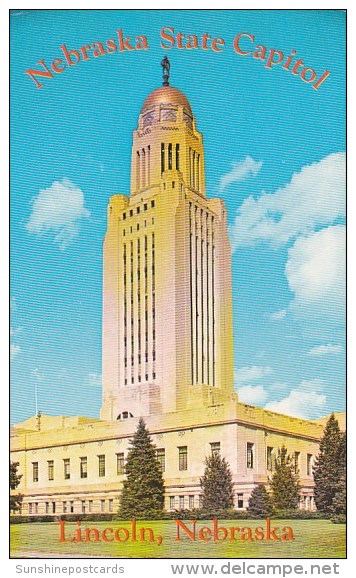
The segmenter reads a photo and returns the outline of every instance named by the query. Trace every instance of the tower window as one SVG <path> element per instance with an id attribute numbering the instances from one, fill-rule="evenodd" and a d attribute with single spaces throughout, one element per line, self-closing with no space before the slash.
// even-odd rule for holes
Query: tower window
<path id="1" fill-rule="evenodd" d="M 168 146 L 168 170 L 172 170 L 172 145 L 171 142 Z"/>
<path id="2" fill-rule="evenodd" d="M 131 211 L 129 213 L 131 218 L 133 215 L 133 210 L 129 210 Z"/>
<path id="3" fill-rule="evenodd" d="M 140 206 L 137 206 L 137 207 L 136 211 L 138 215 L 140 212 Z"/>
<path id="4" fill-rule="evenodd" d="M 123 220 L 127 219 L 126 218 L 126 213 L 127 212 L 123 213 Z"/>
<path id="5" fill-rule="evenodd" d="M 165 147 L 164 143 L 161 143 L 161 175 L 165 170 Z"/>
<path id="6" fill-rule="evenodd" d="M 146 211 L 148 206 L 147 207 L 147 203 L 145 203 L 144 206 L 144 211 Z"/>
<path id="7" fill-rule="evenodd" d="M 155 206 L 155 202 L 153 199 L 151 202 L 151 208 L 154 208 Z"/>
<path id="8" fill-rule="evenodd" d="M 179 144 L 176 144 L 175 153 L 176 151 L 176 170 L 179 170 Z"/>

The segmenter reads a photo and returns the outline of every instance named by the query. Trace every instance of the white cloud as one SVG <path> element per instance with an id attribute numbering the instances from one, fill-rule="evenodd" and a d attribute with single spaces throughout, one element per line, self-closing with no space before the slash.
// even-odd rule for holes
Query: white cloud
<path id="1" fill-rule="evenodd" d="M 90 217 L 90 212 L 84 207 L 84 195 L 80 188 L 76 186 L 67 178 L 64 178 L 60 181 L 54 181 L 50 187 L 46 189 L 42 189 L 31 201 L 32 209 L 29 220 L 26 226 L 29 232 L 39 235 L 50 231 L 55 234 L 54 240 L 59 246 L 60 250 L 65 250 L 78 233 L 80 226 L 80 219 Z"/>
<path id="2" fill-rule="evenodd" d="M 272 367 L 264 366 L 245 366 L 247 367 L 242 367 L 235 370 L 234 374 L 235 380 L 236 385 L 238 385 L 245 382 L 258 380 L 273 373 Z"/>
<path id="3" fill-rule="evenodd" d="M 231 171 L 220 178 L 219 193 L 223 192 L 231 183 L 244 181 L 251 176 L 254 177 L 258 174 L 264 162 L 259 162 L 255 161 L 252 157 L 248 156 L 241 162 L 231 162 Z"/>
<path id="4" fill-rule="evenodd" d="M 305 419 L 312 419 L 319 415 L 325 406 L 326 401 L 326 397 L 315 392 L 305 393 L 297 389 L 290 391 L 289 396 L 278 402 L 270 402 L 266 404 L 265 409 L 288 415 Z"/>
<path id="5" fill-rule="evenodd" d="M 294 299 L 291 305 L 295 312 L 303 310 L 311 310 L 319 315 L 322 314 L 334 317 L 343 312 L 345 296 L 345 259 L 346 249 L 345 226 L 341 225 L 335 225 L 317 232 L 307 237 L 299 237 L 294 244 L 288 251 L 288 256 L 285 271 L 290 290 L 294 293 Z"/>
<path id="6" fill-rule="evenodd" d="M 282 245 L 301 234 L 308 234 L 318 227 L 332 224 L 337 219 L 345 215 L 345 153 L 332 153 L 320 161 L 304 167 L 298 172 L 293 174 L 289 183 L 285 186 L 270 194 L 264 192 L 257 198 L 250 196 L 243 202 L 237 213 L 234 224 L 230 229 L 233 250 L 240 246 L 252 246 L 260 242 L 268 242 L 277 247 Z"/>
<path id="7" fill-rule="evenodd" d="M 255 386 L 249 385 L 245 385 L 237 390 L 239 402 L 255 405 L 260 405 L 264 404 L 268 396 L 268 393 L 264 387 L 259 385 Z"/>
<path id="8" fill-rule="evenodd" d="M 288 415 L 305 419 L 313 419 L 320 416 L 326 404 L 326 397 L 322 392 L 325 386 L 324 381 L 320 379 L 304 380 L 297 388 L 291 390 L 288 396 L 279 401 L 273 401 L 269 402 L 265 405 L 265 409 Z"/>
<path id="9" fill-rule="evenodd" d="M 314 347 L 308 352 L 308 355 L 318 356 L 322 356 L 332 354 L 339 354 L 343 352 L 343 346 L 338 344 L 329 344 L 325 345 L 322 345 Z"/>
<path id="10" fill-rule="evenodd" d="M 88 382 L 91 387 L 101 387 L 102 383 L 102 375 L 94 372 L 95 373 L 89 373 L 88 378 Z"/>
<path id="11" fill-rule="evenodd" d="M 282 319 L 286 317 L 288 311 L 287 309 L 283 309 L 272 313 L 269 315 L 269 319 L 275 321 L 273 320 L 278 320 Z"/>
<path id="12" fill-rule="evenodd" d="M 10 360 L 13 361 L 17 355 L 21 352 L 21 348 L 19 345 L 15 344 L 10 344 Z"/>

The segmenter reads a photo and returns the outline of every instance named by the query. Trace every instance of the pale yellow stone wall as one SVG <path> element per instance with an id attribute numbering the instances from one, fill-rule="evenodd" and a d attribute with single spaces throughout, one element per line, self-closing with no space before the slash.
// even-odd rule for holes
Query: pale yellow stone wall
<path id="1" fill-rule="evenodd" d="M 243 508 L 247 507 L 249 496 L 256 483 L 267 483 L 271 472 L 267 470 L 266 455 L 267 445 L 276 451 L 284 443 L 290 453 L 299 452 L 299 468 L 302 491 L 302 507 L 313 508 L 313 479 L 311 473 L 307 476 L 307 453 L 316 456 L 324 426 L 318 423 L 289 417 L 232 401 L 231 403 L 202 407 L 203 411 L 191 410 L 146 418 L 146 422 L 156 448 L 165 448 L 165 467 L 164 476 L 166 492 L 165 505 L 167 509 L 186 507 L 199 507 L 200 479 L 203 473 L 205 456 L 210 455 L 212 443 L 219 442 L 221 455 L 229 462 L 233 476 L 236 508 L 239 504 L 238 497 L 243 500 Z M 52 514 L 52 503 L 56 504 L 55 514 L 62 514 L 65 501 L 68 514 L 73 501 L 73 513 L 82 513 L 83 501 L 86 513 L 117 512 L 124 475 L 118 475 L 116 453 L 123 453 L 126 459 L 130 438 L 137 427 L 137 418 L 116 422 L 89 421 L 80 417 L 74 427 L 70 418 L 42 416 L 41 431 L 35 431 L 39 422 L 32 418 L 14 428 L 11 459 L 19 462 L 19 472 L 23 477 L 17 490 L 24 494 L 23 516 L 29 512 L 28 503 L 32 504 L 32 514 Z M 186 445 L 188 453 L 187 470 L 179 471 L 179 449 Z M 80 478 L 80 457 L 88 457 L 88 478 Z M 247 443 L 253 444 L 254 463 L 252 468 L 247 467 Z M 105 476 L 99 477 L 98 455 L 105 455 Z M 64 459 L 70 458 L 70 479 L 64 479 Z M 39 462 L 39 482 L 33 482 L 33 462 Z M 54 481 L 48 481 L 48 463 L 54 460 Z M 63 426 L 58 429 L 54 428 L 51 419 L 57 424 L 62 421 Z"/>

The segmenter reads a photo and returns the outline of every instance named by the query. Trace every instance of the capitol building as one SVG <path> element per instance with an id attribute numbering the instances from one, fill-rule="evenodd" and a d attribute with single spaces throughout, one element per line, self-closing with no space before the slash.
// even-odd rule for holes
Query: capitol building
<path id="1" fill-rule="evenodd" d="M 15 492 L 23 494 L 22 515 L 84 514 L 118 512 L 129 441 L 136 430 L 139 418 L 143 416 L 156 448 L 157 459 L 161 465 L 165 484 L 165 509 L 170 510 L 199 508 L 201 504 L 200 478 L 203 474 L 205 457 L 217 452 L 227 459 L 232 473 L 236 510 L 246 509 L 251 491 L 258 483 L 268 483 L 278 449 L 284 444 L 294 459 L 301 486 L 300 508 L 314 509 L 312 467 L 327 418 L 310 421 L 283 415 L 239 402 L 234 390 L 231 267 L 231 255 L 224 202 L 218 198 L 209 198 L 206 194 L 203 139 L 187 97 L 179 90 L 169 86 L 167 76 L 163 85 L 151 92 L 143 103 L 133 135 L 130 195 L 117 194 L 108 199 L 107 228 L 103 249 L 103 296 L 102 405 L 100 418 L 36 415 L 12 427 L 11 460 L 19 463 L 20 484 Z M 342 428 L 344 415 L 336 415 Z"/>

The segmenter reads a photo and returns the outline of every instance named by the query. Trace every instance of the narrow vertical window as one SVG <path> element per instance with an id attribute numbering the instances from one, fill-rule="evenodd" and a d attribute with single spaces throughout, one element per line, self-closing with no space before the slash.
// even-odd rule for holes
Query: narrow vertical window
<path id="1" fill-rule="evenodd" d="M 189 178 L 190 186 L 192 186 L 192 151 L 190 147 L 189 148 Z"/>
<path id="2" fill-rule="evenodd" d="M 307 474 L 309 477 L 312 473 L 312 458 L 313 458 L 312 454 L 307 454 Z"/>
<path id="3" fill-rule="evenodd" d="M 188 455 L 187 446 L 183 446 L 178 448 L 179 452 L 179 470 L 182 471 L 187 470 L 187 459 Z"/>
<path id="4" fill-rule="evenodd" d="M 300 468 L 299 469 L 300 452 L 296 451 L 294 453 L 294 470 L 296 474 L 298 473 Z"/>
<path id="5" fill-rule="evenodd" d="M 237 507 L 238 509 L 242 509 L 244 506 L 243 499 L 243 495 L 244 494 L 240 493 L 238 494 L 237 495 Z"/>
<path id="6" fill-rule="evenodd" d="M 170 510 L 174 510 L 175 508 L 175 496 L 170 496 Z"/>
<path id="7" fill-rule="evenodd" d="M 273 469 L 273 447 L 267 447 L 267 469 L 268 471 L 272 471 Z"/>
<path id="8" fill-rule="evenodd" d="M 180 169 L 179 160 L 179 144 L 176 144 L 175 151 L 176 170 L 178 171 Z"/>
<path id="9" fill-rule="evenodd" d="M 165 449 L 163 448 L 160 448 L 156 449 L 156 457 L 159 464 L 163 473 L 165 470 Z"/>
<path id="10" fill-rule="evenodd" d="M 145 149 L 142 149 L 142 188 L 144 189 L 146 186 L 146 158 Z"/>
<path id="11" fill-rule="evenodd" d="M 98 471 L 99 477 L 104 477 L 105 475 L 105 455 L 98 455 L 98 467 L 99 465 Z"/>
<path id="12" fill-rule="evenodd" d="M 196 187 L 199 192 L 200 188 L 200 156 L 198 153 L 197 158 L 197 182 Z"/>
<path id="13" fill-rule="evenodd" d="M 38 462 L 33 462 L 32 464 L 33 482 L 38 482 L 39 480 L 39 473 Z"/>
<path id="14" fill-rule="evenodd" d="M 247 464 L 246 462 L 247 468 L 252 469 L 254 468 L 254 444 L 252 443 L 247 442 Z"/>
<path id="15" fill-rule="evenodd" d="M 147 152 L 147 184 L 150 185 L 150 181 L 151 177 L 150 178 L 151 170 L 150 164 L 151 160 L 150 158 L 151 154 L 150 149 L 150 145 L 148 145 Z"/>
<path id="16" fill-rule="evenodd" d="M 47 462 L 48 466 L 48 479 L 49 481 L 53 481 L 54 479 L 54 462 L 55 461 L 51 460 Z"/>
<path id="17" fill-rule="evenodd" d="M 161 143 L 161 174 L 163 174 L 165 170 L 165 147 L 164 143 Z"/>
<path id="18" fill-rule="evenodd" d="M 70 459 L 68 458 L 63 460 L 64 470 L 64 479 L 70 479 Z"/>
<path id="19" fill-rule="evenodd" d="M 140 155 L 139 151 L 137 151 L 136 160 L 136 190 L 140 190 L 140 169 L 141 171 L 140 162 Z"/>
<path id="20" fill-rule="evenodd" d="M 172 144 L 171 142 L 168 146 L 168 170 L 172 170 Z"/>
<path id="21" fill-rule="evenodd" d="M 125 473 L 124 469 L 125 465 L 124 458 L 124 453 L 118 453 L 117 455 L 116 453 L 117 459 L 117 475 L 122 475 Z"/>
<path id="22" fill-rule="evenodd" d="M 87 478 L 87 457 L 81 457 L 80 460 L 80 477 L 83 478 Z"/>
<path id="23" fill-rule="evenodd" d="M 192 186 L 195 190 L 196 186 L 196 174 L 195 176 L 196 168 L 196 153 L 197 152 L 193 151 L 192 156 Z"/>

